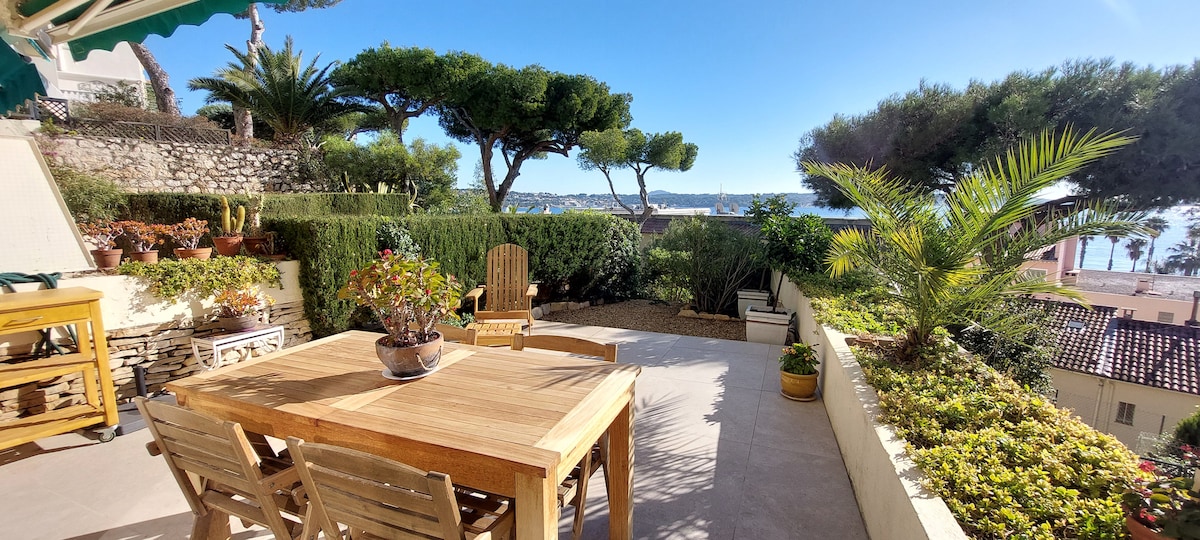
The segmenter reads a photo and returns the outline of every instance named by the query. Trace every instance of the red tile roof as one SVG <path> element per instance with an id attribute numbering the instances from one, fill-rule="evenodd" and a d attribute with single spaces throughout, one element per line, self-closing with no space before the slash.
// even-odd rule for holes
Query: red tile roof
<path id="1" fill-rule="evenodd" d="M 1053 302 L 1055 326 L 1060 331 L 1059 340 L 1061 351 L 1055 361 L 1055 367 L 1091 374 L 1121 381 L 1192 394 L 1200 395 L 1200 328 L 1121 318 L 1119 308 L 1095 306 L 1093 311 L 1071 303 Z"/>

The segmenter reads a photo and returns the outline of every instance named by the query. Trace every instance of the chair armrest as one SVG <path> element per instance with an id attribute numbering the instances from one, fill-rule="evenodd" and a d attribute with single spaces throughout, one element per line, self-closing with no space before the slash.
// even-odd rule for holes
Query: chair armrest
<path id="1" fill-rule="evenodd" d="M 261 482 L 263 486 L 270 490 L 275 491 L 291 492 L 301 481 L 297 469 L 293 466 L 263 478 Z"/>
<path id="2" fill-rule="evenodd" d="M 526 294 L 527 297 L 533 297 L 537 295 L 538 291 L 538 284 L 529 284 Z"/>
<path id="3" fill-rule="evenodd" d="M 466 294 L 463 298 L 469 299 L 474 310 L 478 310 L 478 302 L 480 298 L 484 292 L 485 286 L 480 286 L 473 289 Z"/>
<path id="4" fill-rule="evenodd" d="M 158 446 L 156 441 L 151 441 L 146 443 L 145 447 L 151 456 L 156 456 L 161 455 L 162 452 Z"/>

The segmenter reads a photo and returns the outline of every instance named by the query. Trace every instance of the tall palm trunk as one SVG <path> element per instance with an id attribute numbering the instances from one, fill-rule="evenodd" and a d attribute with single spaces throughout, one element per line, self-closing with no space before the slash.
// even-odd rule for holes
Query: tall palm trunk
<path id="1" fill-rule="evenodd" d="M 1087 247 L 1092 237 L 1090 236 L 1080 236 L 1080 252 L 1078 266 L 1081 270 L 1083 268 Z"/>
<path id="2" fill-rule="evenodd" d="M 152 52 L 141 43 L 129 42 L 131 48 L 148 75 L 150 82 L 155 94 L 156 106 L 159 111 L 174 117 L 180 117 L 181 114 L 175 93 L 170 85 L 168 74 L 157 61 Z"/>
<path id="3" fill-rule="evenodd" d="M 253 72 L 258 62 L 258 51 L 263 43 L 262 38 L 265 28 L 258 12 L 256 3 L 249 3 L 247 10 L 247 16 L 251 23 L 251 31 L 250 38 L 247 42 L 247 48 L 249 63 L 246 67 L 246 72 Z M 235 129 L 241 140 L 241 144 L 248 145 L 254 137 L 253 117 L 251 110 L 234 105 L 234 113 Z"/>
<path id="4" fill-rule="evenodd" d="M 1107 271 L 1111 271 L 1113 267 L 1114 258 L 1115 254 L 1115 248 L 1118 242 L 1119 242 L 1119 238 L 1114 236 L 1107 236 L 1111 243 L 1110 256 L 1107 267 Z"/>

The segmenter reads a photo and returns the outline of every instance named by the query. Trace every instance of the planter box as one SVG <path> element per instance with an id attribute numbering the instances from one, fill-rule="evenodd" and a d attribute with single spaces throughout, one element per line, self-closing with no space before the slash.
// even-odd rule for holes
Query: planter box
<path id="1" fill-rule="evenodd" d="M 769 292 L 760 290 L 737 290 L 739 316 L 744 320 L 746 318 L 748 306 L 768 306 Z"/>
<path id="2" fill-rule="evenodd" d="M 746 341 L 773 344 L 782 346 L 786 344 L 788 331 L 790 325 L 792 310 L 782 310 L 778 313 L 773 313 L 771 308 L 752 306 L 747 309 L 745 317 L 746 323 Z"/>

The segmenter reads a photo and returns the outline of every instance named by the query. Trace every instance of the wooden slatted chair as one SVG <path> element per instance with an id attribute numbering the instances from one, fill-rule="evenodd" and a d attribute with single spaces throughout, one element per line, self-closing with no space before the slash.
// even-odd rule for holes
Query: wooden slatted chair
<path id="1" fill-rule="evenodd" d="M 574 506 L 575 510 L 572 528 L 572 539 L 577 540 L 582 536 L 587 490 L 590 477 L 603 466 L 607 490 L 609 485 L 607 464 L 608 446 L 607 434 L 604 434 L 558 488 L 558 502 L 560 507 L 568 505 Z M 598 357 L 609 362 L 616 362 L 618 351 L 618 345 L 614 343 L 602 343 L 575 337 L 543 334 L 526 336 L 517 333 L 513 338 L 511 349 L 519 351 L 526 348 L 550 350 L 588 356 Z"/>
<path id="2" fill-rule="evenodd" d="M 455 488 L 446 474 L 427 472 L 398 462 L 359 451 L 323 444 L 311 443 L 292 437 L 286 442 L 302 479 L 309 510 L 305 521 L 305 538 L 315 538 L 319 530 L 328 539 L 344 539 L 341 524 L 348 527 L 349 538 L 437 538 L 445 540 L 486 540 L 512 538 L 514 513 L 512 504 L 506 499 Z"/>
<path id="3" fill-rule="evenodd" d="M 436 323 L 435 327 L 438 332 L 442 334 L 445 341 L 476 345 L 478 340 L 477 331 L 473 329 L 466 329 L 443 323 Z M 418 329 L 418 325 L 414 322 L 410 322 L 408 327 L 412 330 Z"/>
<path id="4" fill-rule="evenodd" d="M 299 523 L 300 509 L 291 501 L 292 490 L 300 486 L 299 472 L 290 463 L 275 456 L 260 457 L 239 424 L 220 420 L 178 406 L 137 397 L 135 402 L 155 440 L 146 445 L 151 454 L 163 456 L 196 517 L 190 538 L 206 538 L 214 528 L 229 528 L 229 515 L 267 527 L 277 539 L 298 538 L 303 529 Z"/>
<path id="5" fill-rule="evenodd" d="M 528 253 L 523 247 L 513 244 L 502 244 L 489 250 L 487 254 L 487 270 L 485 286 L 476 288 L 467 293 L 466 297 L 472 302 L 476 319 L 525 319 L 532 330 L 534 320 L 532 316 L 532 299 L 537 293 L 537 286 L 528 282 Z M 480 298 L 486 290 L 487 297 L 482 307 L 480 304 Z"/>

